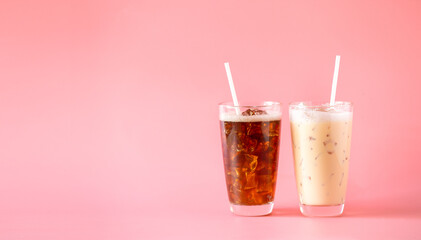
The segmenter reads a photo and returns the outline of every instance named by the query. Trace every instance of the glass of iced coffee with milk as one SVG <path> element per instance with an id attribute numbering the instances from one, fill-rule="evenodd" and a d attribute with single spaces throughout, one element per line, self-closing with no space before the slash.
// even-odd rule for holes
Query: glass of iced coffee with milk
<path id="1" fill-rule="evenodd" d="M 300 209 L 303 215 L 310 216 L 337 216 L 342 214 L 344 207 L 347 184 L 350 155 L 353 109 L 353 104 L 349 102 L 334 102 L 334 104 L 309 102 L 295 102 L 290 104 L 289 109 L 290 122 L 296 181 L 300 204 Z"/>

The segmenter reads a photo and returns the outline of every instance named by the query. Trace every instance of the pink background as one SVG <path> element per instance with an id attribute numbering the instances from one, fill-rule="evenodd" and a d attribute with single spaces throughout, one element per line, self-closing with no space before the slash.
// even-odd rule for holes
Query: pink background
<path id="1" fill-rule="evenodd" d="M 421 2 L 413 0 L 357 1 L 186 1 L 91 1 L 0 1 L 0 239 L 127 239 L 192 238 L 273 239 L 283 237 L 333 239 L 382 238 L 421 239 L 421 210 L 421 115 L 420 111 L 421 91 Z M 301 100 L 328 100 L 336 53 L 342 56 L 339 77 L 337 99 L 354 101 L 355 105 L 350 175 L 345 213 L 341 218 L 305 218 L 300 215 L 295 185 L 287 108 L 287 102 Z M 250 218 L 234 216 L 229 212 L 220 146 L 217 103 L 231 99 L 223 65 L 224 61 L 230 61 L 239 100 L 271 100 L 284 102 L 279 172 L 274 214 L 267 217 Z"/>

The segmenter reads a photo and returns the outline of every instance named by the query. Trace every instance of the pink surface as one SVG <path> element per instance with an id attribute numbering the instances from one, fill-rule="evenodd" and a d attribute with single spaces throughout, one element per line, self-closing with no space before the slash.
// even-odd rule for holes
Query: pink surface
<path id="1" fill-rule="evenodd" d="M 421 59 L 421 2 L 409 0 L 399 1 L 154 1 L 41 1 L 1 1 L 0 7 L 0 239 L 170 239 L 191 237 L 195 239 L 277 239 L 281 237 L 340 239 L 421 239 L 421 150 L 420 145 Z M 338 218 L 305 218 L 300 215 L 294 179 L 287 108 L 287 102 L 301 100 L 328 100 L 336 53 L 342 55 L 337 96 L 338 100 L 349 100 L 355 103 L 350 175 L 345 214 Z M 267 217 L 249 218 L 233 216 L 228 209 L 220 145 L 217 103 L 230 99 L 223 61 L 230 61 L 239 99 L 245 100 L 273 100 L 284 102 L 284 119 L 282 127 L 280 165 L 274 213 Z"/>

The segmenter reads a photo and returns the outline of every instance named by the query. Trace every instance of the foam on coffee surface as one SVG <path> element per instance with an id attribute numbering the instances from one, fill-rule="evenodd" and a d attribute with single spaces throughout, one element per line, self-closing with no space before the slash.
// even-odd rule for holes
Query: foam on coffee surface
<path id="1" fill-rule="evenodd" d="M 224 114 L 220 114 L 220 120 L 222 121 L 235 122 L 253 122 L 272 121 L 277 121 L 281 120 L 281 114 L 277 113 L 271 113 L 260 115 L 245 116 L 243 115 L 237 115 L 234 113 L 228 113 Z"/>
<path id="2" fill-rule="evenodd" d="M 352 119 L 352 112 L 347 112 L 339 110 L 332 110 L 328 111 L 320 110 L 298 109 L 290 109 L 289 114 L 291 123 L 292 122 L 296 122 L 294 123 L 301 122 L 299 123 L 314 122 L 339 121 L 351 121 Z"/>

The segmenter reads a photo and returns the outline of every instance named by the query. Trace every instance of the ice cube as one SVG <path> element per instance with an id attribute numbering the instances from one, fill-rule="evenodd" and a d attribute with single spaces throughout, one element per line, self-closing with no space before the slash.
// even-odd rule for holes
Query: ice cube
<path id="1" fill-rule="evenodd" d="M 245 190 L 252 189 L 257 187 L 256 174 L 254 173 L 246 173 L 246 176 L 247 182 L 244 188 Z"/>
<path id="2" fill-rule="evenodd" d="M 272 176 L 270 175 L 258 175 L 258 183 L 257 192 L 271 192 L 272 190 Z"/>
<path id="3" fill-rule="evenodd" d="M 257 158 L 258 160 L 258 156 L 253 155 L 249 154 L 244 154 L 245 160 L 243 167 L 246 168 L 248 172 L 254 172 L 256 169 L 258 163 Z"/>
<path id="4" fill-rule="evenodd" d="M 246 111 L 242 112 L 242 115 L 245 116 L 262 115 L 267 114 L 267 112 L 263 110 L 255 109 L 248 109 Z"/>

